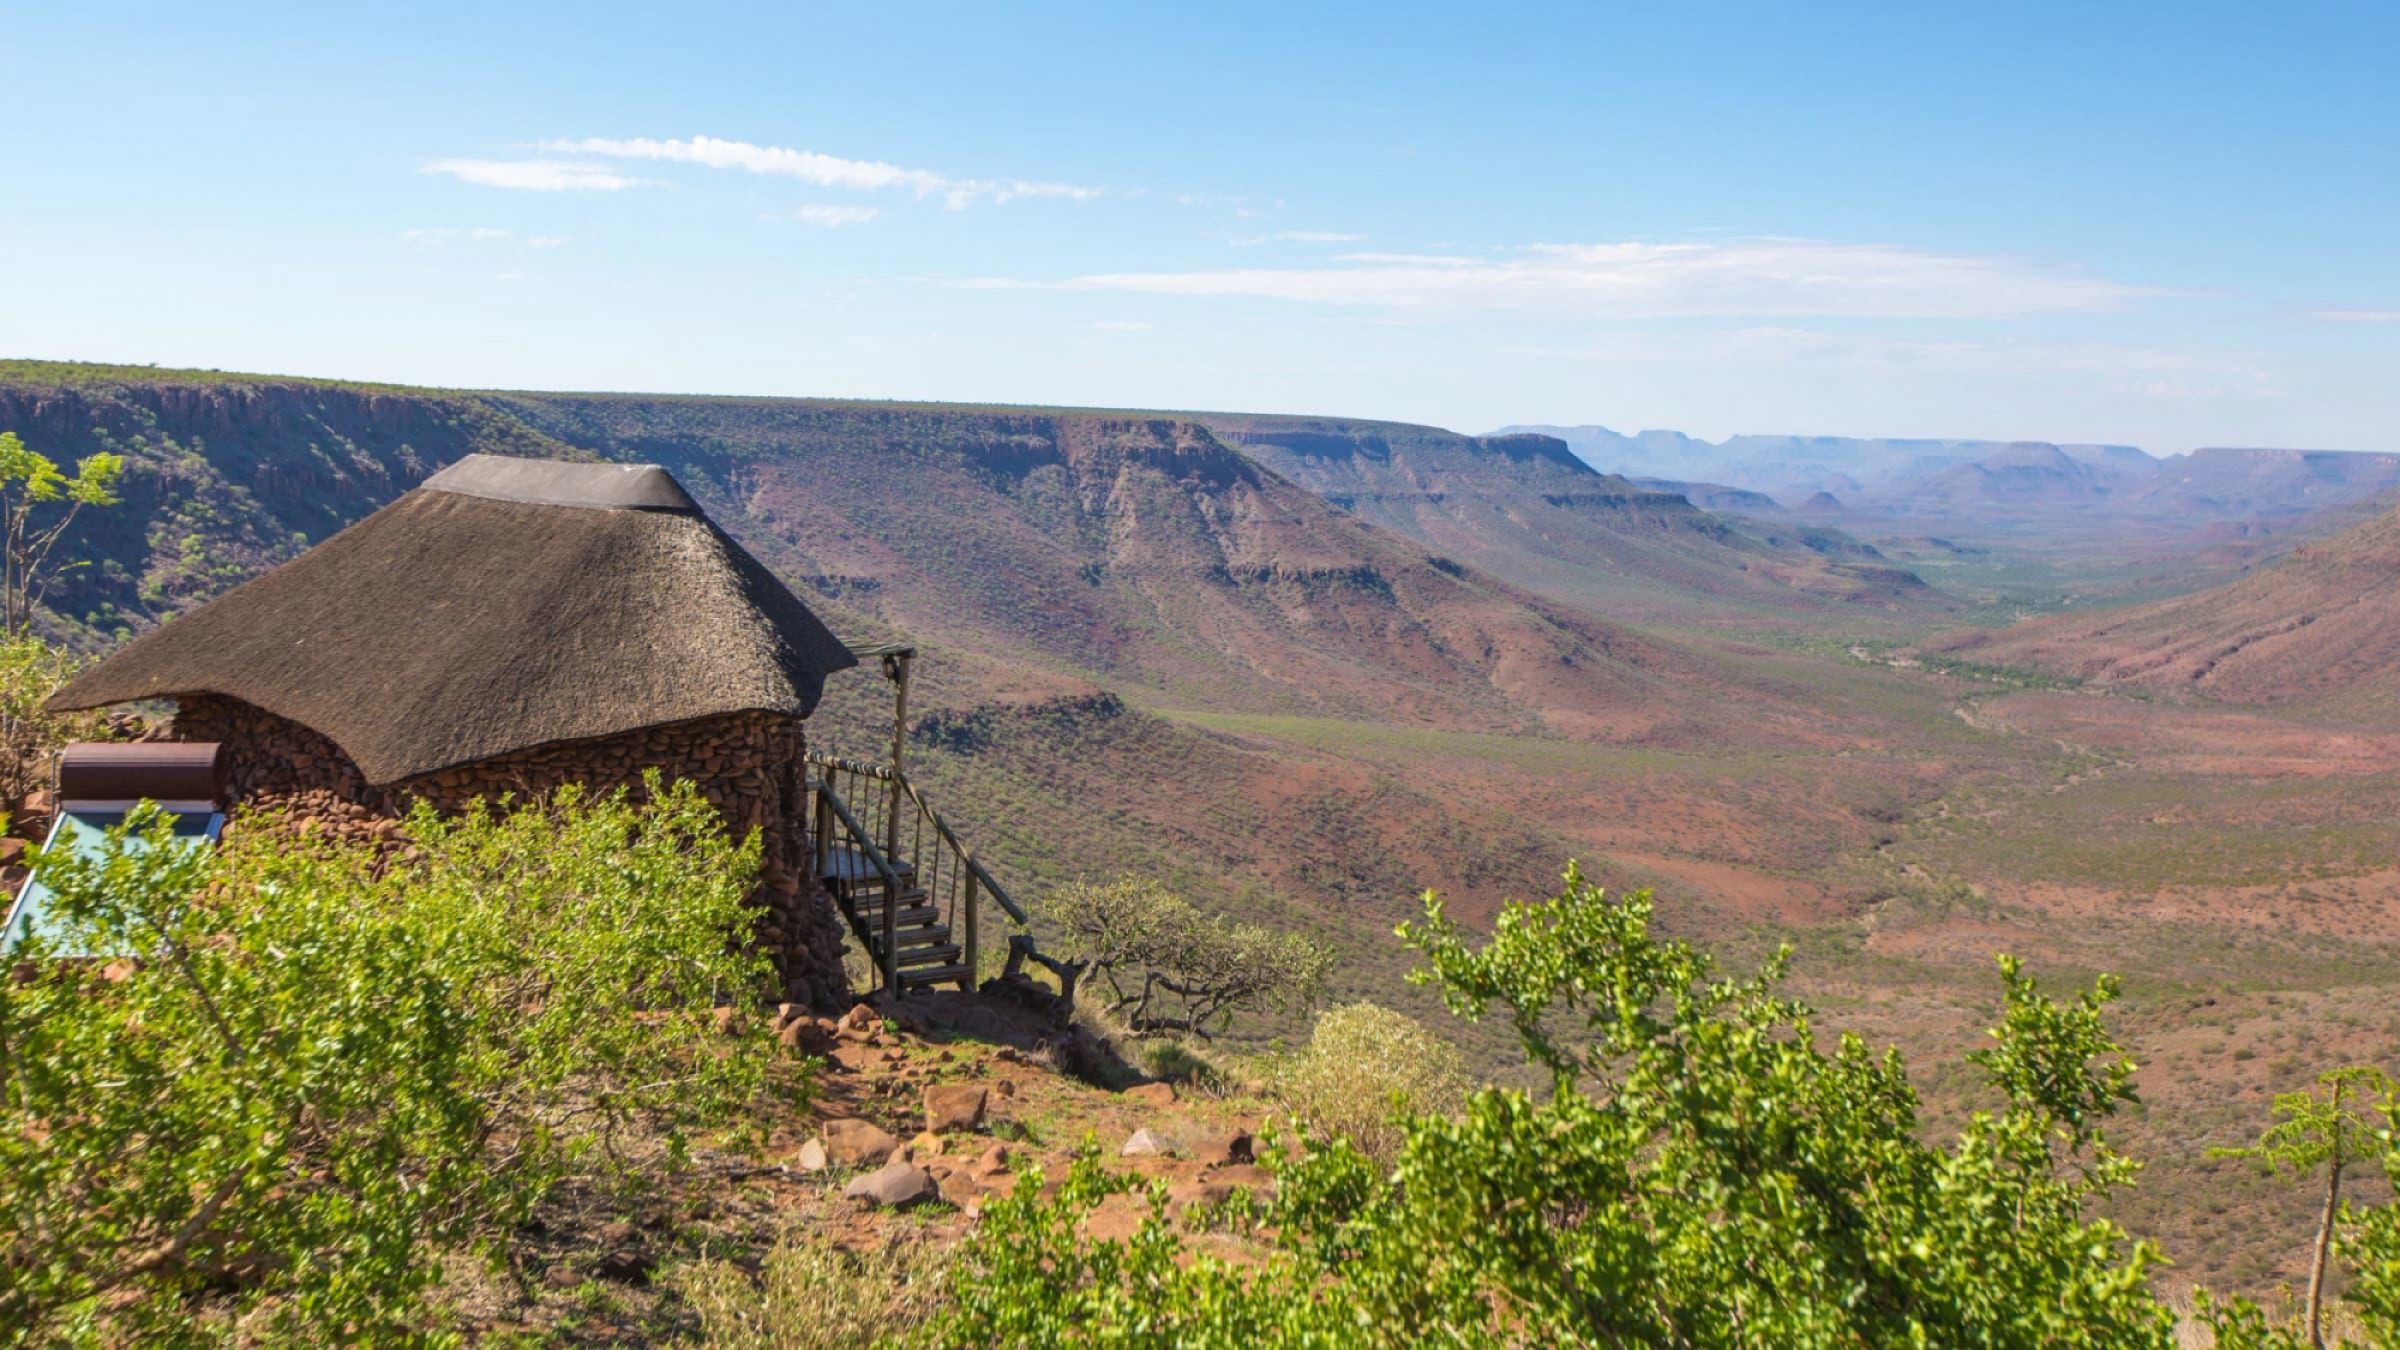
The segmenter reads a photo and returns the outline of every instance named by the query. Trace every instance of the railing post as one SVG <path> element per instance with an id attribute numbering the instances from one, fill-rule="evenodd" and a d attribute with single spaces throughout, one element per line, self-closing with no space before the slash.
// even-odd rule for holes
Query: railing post
<path id="1" fill-rule="evenodd" d="M 831 838 L 833 831 L 833 813 L 825 778 L 821 777 L 813 785 L 814 799 L 813 842 L 815 871 L 820 880 L 826 875 L 831 858 Z M 824 773 L 829 775 L 832 770 L 826 769 Z"/>
<path id="2" fill-rule="evenodd" d="M 887 894 L 883 917 L 883 943 L 884 986 L 889 998 L 896 999 L 901 996 L 898 974 L 897 930 L 896 915 L 902 897 L 895 883 L 886 883 Z"/>
<path id="3" fill-rule="evenodd" d="M 979 882 L 972 869 L 965 869 L 965 927 L 964 956 L 967 973 L 966 988 L 971 991 L 978 987 L 980 980 L 978 918 Z"/>

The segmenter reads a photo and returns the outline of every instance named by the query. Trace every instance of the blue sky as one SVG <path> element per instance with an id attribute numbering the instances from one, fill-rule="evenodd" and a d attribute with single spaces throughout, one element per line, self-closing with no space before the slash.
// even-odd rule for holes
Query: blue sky
<path id="1" fill-rule="evenodd" d="M 597 388 L 1316 412 L 1487 428 L 1507 422 L 1595 422 L 1630 428 L 2131 441 L 2160 452 L 2225 443 L 2400 448 L 2400 6 L 1318 6 L 666 6 L 599 3 L 570 6 L 16 6 L 0 15 L 9 195 L 0 215 L 0 353 L 501 387 Z"/>

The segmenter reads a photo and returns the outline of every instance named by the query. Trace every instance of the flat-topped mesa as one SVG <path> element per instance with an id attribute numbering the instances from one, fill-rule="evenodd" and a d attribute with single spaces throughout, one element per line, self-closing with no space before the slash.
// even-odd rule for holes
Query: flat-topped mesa
<path id="1" fill-rule="evenodd" d="M 763 832 L 760 933 L 794 997 L 830 1004 L 845 996 L 836 913 L 812 878 L 804 720 L 818 703 L 826 677 L 858 662 L 800 599 L 715 525 L 669 472 L 654 465 L 583 464 L 472 455 L 300 557 L 140 637 L 69 682 L 46 706 L 59 712 L 148 699 L 175 700 L 177 738 L 223 741 L 235 801 L 287 810 L 354 837 L 395 838 L 395 818 L 418 799 L 452 810 L 479 796 L 541 794 L 567 782 L 638 788 L 644 769 L 693 780 L 737 829 Z"/>

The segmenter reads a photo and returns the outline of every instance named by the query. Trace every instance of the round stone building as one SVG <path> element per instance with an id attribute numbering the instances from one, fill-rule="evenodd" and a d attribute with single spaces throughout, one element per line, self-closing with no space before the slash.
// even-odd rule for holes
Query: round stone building
<path id="1" fill-rule="evenodd" d="M 397 818 L 417 799 L 452 810 L 477 797 L 542 795 L 567 782 L 638 789 L 645 769 L 694 781 L 738 832 L 758 828 L 763 842 L 758 938 L 775 960 L 791 998 L 827 1007 L 847 1001 L 840 920 L 812 865 L 804 727 L 829 675 L 858 661 L 789 589 L 711 521 L 667 470 L 651 465 L 578 464 L 471 455 L 306 554 L 138 638 L 76 678 L 48 702 L 56 712 L 148 700 L 173 700 L 175 739 L 221 743 L 232 802 L 281 810 L 355 838 L 398 839 Z"/>

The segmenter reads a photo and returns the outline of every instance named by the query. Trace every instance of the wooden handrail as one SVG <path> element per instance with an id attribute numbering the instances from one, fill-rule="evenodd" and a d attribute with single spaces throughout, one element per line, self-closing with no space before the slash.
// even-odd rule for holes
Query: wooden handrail
<path id="1" fill-rule="evenodd" d="M 883 972 L 885 989 L 896 996 L 898 992 L 896 922 L 903 887 L 896 871 L 838 793 L 834 791 L 828 781 L 820 780 L 817 787 L 822 799 L 835 813 L 850 833 L 854 845 L 877 870 L 886 887 L 886 900 L 883 913 Z"/>
<path id="2" fill-rule="evenodd" d="M 1059 981 L 1062 1006 L 1071 1007 L 1083 963 L 1061 961 L 1042 954 L 1034 944 L 1029 913 L 1015 901 L 905 773 L 893 766 L 811 752 L 805 762 L 815 771 L 814 786 L 822 795 L 824 808 L 831 808 L 883 880 L 888 894 L 897 897 L 902 886 L 896 865 L 832 786 L 837 774 L 848 773 L 878 784 L 890 784 L 890 824 L 896 833 L 901 793 L 917 808 L 919 824 L 933 827 L 936 850 L 945 850 L 964 880 L 964 949 L 969 980 L 979 968 L 980 944 L 977 920 L 980 894 L 986 893 L 1020 931 L 1009 936 L 1005 977 L 1017 977 L 1029 962 L 1047 968 Z M 898 989 L 895 916 L 897 901 L 885 905 L 883 944 L 886 988 Z M 933 857 L 912 859 L 915 883 L 936 894 L 940 852 Z"/>
<path id="3" fill-rule="evenodd" d="M 853 773 L 887 782 L 896 782 L 981 886 L 1010 919 L 1020 926 L 1030 925 L 1030 918 L 959 838 L 943 816 L 928 803 L 923 795 L 907 777 L 888 766 L 844 757 L 812 753 L 807 756 L 808 764 L 819 768 Z"/>

